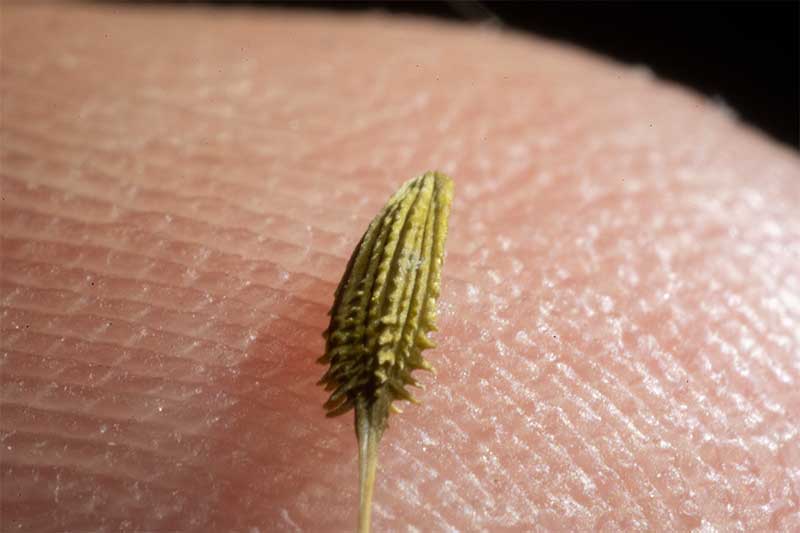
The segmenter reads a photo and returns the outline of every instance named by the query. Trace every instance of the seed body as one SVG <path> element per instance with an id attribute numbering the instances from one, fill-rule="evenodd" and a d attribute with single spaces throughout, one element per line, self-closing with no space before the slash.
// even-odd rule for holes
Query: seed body
<path id="1" fill-rule="evenodd" d="M 331 365 L 320 381 L 331 394 L 324 406 L 328 416 L 337 416 L 354 408 L 359 451 L 360 489 L 359 532 L 369 532 L 371 499 L 377 461 L 377 446 L 382 436 L 390 410 L 399 411 L 393 404 L 396 400 L 417 401 L 406 388 L 410 385 L 419 385 L 411 374 L 416 369 L 432 370 L 431 366 L 422 356 L 422 350 L 435 346 L 426 334 L 435 330 L 436 302 L 440 292 L 440 278 L 449 213 L 453 192 L 452 180 L 439 172 L 429 172 L 405 183 L 391 198 L 370 224 L 352 255 L 336 292 L 329 326 L 325 332 L 326 351 L 318 362 Z"/>
<path id="2" fill-rule="evenodd" d="M 453 191 L 452 180 L 440 173 L 429 172 L 404 184 L 391 198 L 369 226 L 352 256 L 342 280 L 337 289 L 329 327 L 326 332 L 326 352 L 319 362 L 331 364 L 321 381 L 332 393 L 325 406 L 329 416 L 342 414 L 353 408 L 359 398 L 379 400 L 383 396 L 390 405 L 395 400 L 416 401 L 406 387 L 418 384 L 411 374 L 414 369 L 432 369 L 422 355 L 422 350 L 435 346 L 426 335 L 435 329 L 435 306 L 440 290 L 440 277 L 449 212 Z"/>

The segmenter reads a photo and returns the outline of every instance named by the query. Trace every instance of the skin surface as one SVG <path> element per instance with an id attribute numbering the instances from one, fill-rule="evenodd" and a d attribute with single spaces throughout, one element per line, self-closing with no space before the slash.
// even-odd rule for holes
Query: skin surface
<path id="1" fill-rule="evenodd" d="M 635 69 L 529 36 L 376 14 L 356 16 L 153 6 L 17 3 L 2 6 L 2 214 L 0 455 L 2 531 L 348 531 L 357 522 L 357 458 L 352 418 L 325 419 L 319 378 L 326 314 L 347 259 L 369 221 L 401 182 L 430 169 L 441 169 L 456 180 L 435 350 L 426 353 L 438 376 L 422 374 L 421 404 L 393 417 L 381 444 L 373 513 L 374 531 L 528 531 L 532 530 L 793 531 L 800 529 L 800 160 L 709 101 Z"/>

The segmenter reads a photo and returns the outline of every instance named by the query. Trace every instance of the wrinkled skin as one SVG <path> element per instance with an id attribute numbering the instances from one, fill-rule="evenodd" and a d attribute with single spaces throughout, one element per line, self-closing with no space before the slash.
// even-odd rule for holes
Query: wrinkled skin
<path id="1" fill-rule="evenodd" d="M 529 36 L 382 15 L 338 16 L 253 10 L 20 3 L 3 6 L 2 27 L 2 417 L 2 530 L 348 531 L 356 524 L 356 448 L 351 416 L 326 420 L 321 405 L 327 396 L 315 383 L 325 369 L 316 364 L 335 286 L 365 226 L 398 184 L 430 168 L 446 171 L 456 182 L 436 348 L 427 354 L 439 374 L 423 376 L 422 404 L 393 417 L 381 446 L 373 519 L 375 531 L 680 530 L 798 531 L 800 483 L 800 163 L 796 153 L 771 141 L 711 102 L 636 69 Z"/>

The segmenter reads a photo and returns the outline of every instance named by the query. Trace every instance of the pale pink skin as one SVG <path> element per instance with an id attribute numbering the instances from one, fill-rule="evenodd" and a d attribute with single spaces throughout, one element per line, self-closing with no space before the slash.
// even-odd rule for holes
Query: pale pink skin
<path id="1" fill-rule="evenodd" d="M 631 67 L 525 35 L 383 15 L 337 16 L 272 11 L 17 2 L 3 6 L 2 23 L 2 417 L 2 531 L 170 530 L 345 531 L 354 529 L 357 512 L 356 447 L 351 415 L 326 420 L 318 364 L 332 294 L 352 250 L 372 217 L 401 182 L 432 168 L 448 172 L 456 182 L 435 349 L 426 353 L 439 374 L 422 374 L 421 404 L 393 417 L 381 445 L 373 518 L 374 531 L 685 530 L 800 530 L 800 161 L 796 153 L 744 125 L 711 101 Z"/>

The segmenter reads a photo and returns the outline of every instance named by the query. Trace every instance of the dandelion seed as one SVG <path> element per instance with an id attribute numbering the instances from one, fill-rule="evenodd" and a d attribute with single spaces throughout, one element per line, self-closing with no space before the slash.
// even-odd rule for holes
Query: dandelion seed
<path id="1" fill-rule="evenodd" d="M 433 371 L 433 367 L 422 357 L 422 351 L 435 345 L 426 335 L 435 329 L 436 301 L 440 293 L 440 278 L 453 186 L 451 179 L 438 172 L 429 172 L 404 184 L 391 198 L 370 224 L 352 255 L 336 292 L 329 326 L 323 335 L 326 339 L 326 352 L 318 361 L 330 366 L 320 382 L 331 394 L 324 407 L 331 418 L 354 409 L 359 451 L 360 487 L 359 532 L 369 532 L 371 499 L 377 461 L 377 446 L 385 429 L 389 412 L 401 412 L 393 403 L 398 400 L 419 403 L 406 387 L 420 386 L 411 374 L 416 369 Z"/>

